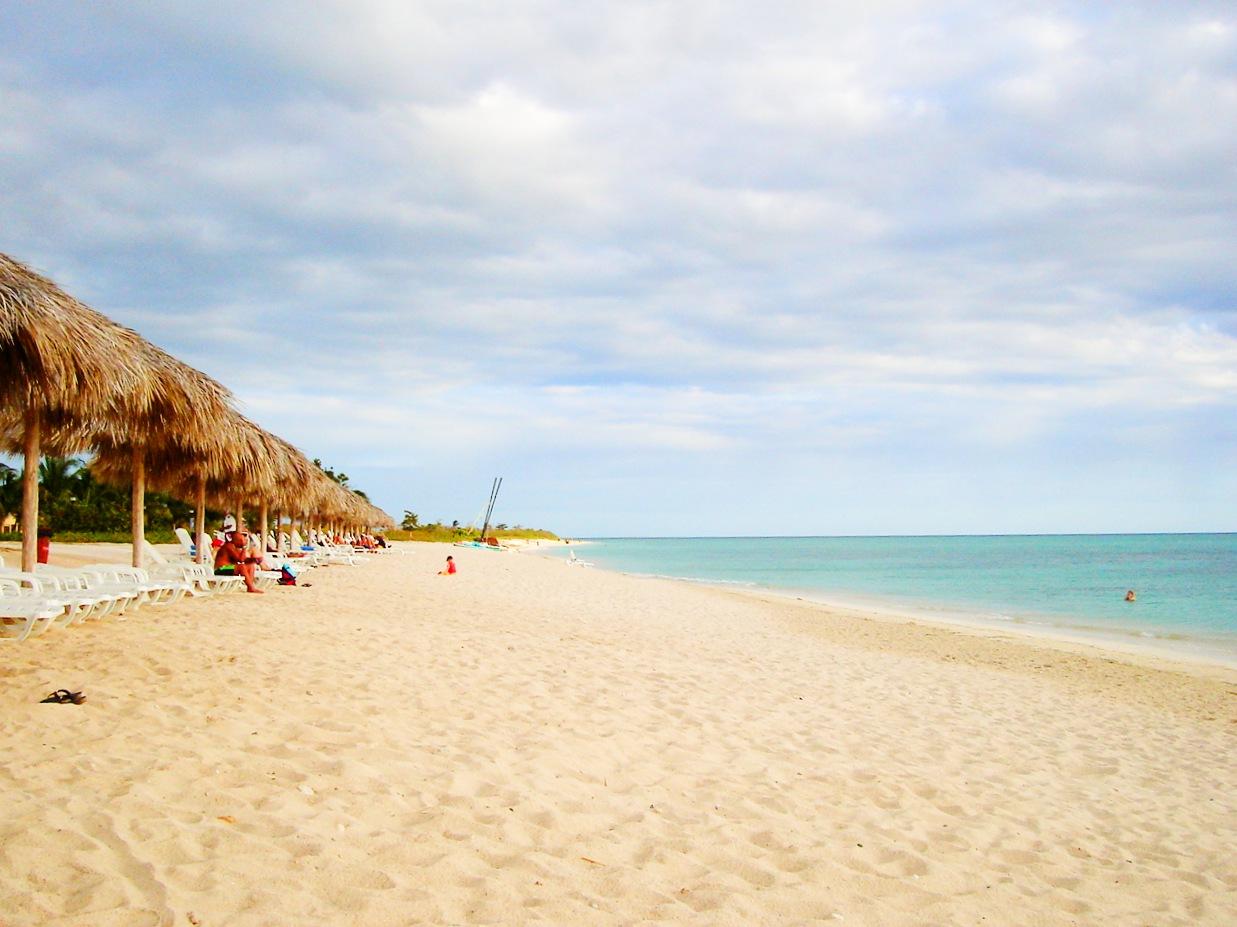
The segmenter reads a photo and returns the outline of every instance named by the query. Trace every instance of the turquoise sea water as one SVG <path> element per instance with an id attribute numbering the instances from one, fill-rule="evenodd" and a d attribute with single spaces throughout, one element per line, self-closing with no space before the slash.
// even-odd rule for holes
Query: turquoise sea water
<path id="1" fill-rule="evenodd" d="M 1017 536 L 596 539 L 576 548 L 576 555 L 601 567 L 625 572 L 762 588 L 827 601 L 882 607 L 903 613 L 1007 626 L 1013 624 L 1110 639 L 1156 641 L 1196 654 L 1237 662 L 1237 534 L 1206 534 Z M 1128 588 L 1137 591 L 1135 603 L 1123 601 Z"/>

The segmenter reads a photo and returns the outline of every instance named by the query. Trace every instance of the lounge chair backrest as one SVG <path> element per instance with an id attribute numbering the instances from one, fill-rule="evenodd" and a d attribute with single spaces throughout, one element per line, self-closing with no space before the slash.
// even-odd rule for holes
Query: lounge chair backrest
<path id="1" fill-rule="evenodd" d="M 193 540 L 186 529 L 182 527 L 176 527 L 175 532 L 176 536 L 187 554 L 192 557 L 195 551 L 195 546 Z"/>
<path id="2" fill-rule="evenodd" d="M 146 557 L 155 564 L 164 565 L 168 564 L 167 558 L 160 552 L 148 541 L 143 538 L 143 550 Z"/>
<path id="3" fill-rule="evenodd" d="M 43 594 L 45 582 L 55 586 L 55 581 L 47 576 L 6 568 L 4 574 L 6 580 L 17 583 L 21 587 L 34 593 Z"/>

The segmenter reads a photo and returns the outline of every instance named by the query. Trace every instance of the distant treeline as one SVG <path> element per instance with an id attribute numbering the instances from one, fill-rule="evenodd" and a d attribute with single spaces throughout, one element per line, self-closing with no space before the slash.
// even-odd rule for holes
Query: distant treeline
<path id="1" fill-rule="evenodd" d="M 470 529 L 458 526 L 452 526 L 435 523 L 428 525 L 420 525 L 411 529 L 394 529 L 383 532 L 389 540 L 437 542 L 451 542 L 479 538 L 480 528 Z M 558 536 L 548 530 L 523 528 L 519 526 L 511 527 L 504 525 L 500 527 L 491 526 L 487 533 L 489 537 L 512 538 L 557 540 Z"/>
<path id="2" fill-rule="evenodd" d="M 449 526 L 439 522 L 423 525 L 415 512 L 404 510 L 404 516 L 400 528 L 383 532 L 390 540 L 399 540 L 440 542 L 450 542 L 481 537 L 481 528 L 461 526 L 460 521 L 453 521 Z M 518 525 L 510 526 L 504 523 L 488 526 L 487 536 L 502 538 L 513 538 L 559 540 L 558 536 L 551 532 L 543 529 L 529 529 Z"/>

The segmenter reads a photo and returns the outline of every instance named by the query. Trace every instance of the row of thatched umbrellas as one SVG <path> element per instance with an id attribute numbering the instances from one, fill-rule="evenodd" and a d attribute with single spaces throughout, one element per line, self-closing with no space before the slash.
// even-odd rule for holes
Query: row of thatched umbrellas
<path id="1" fill-rule="evenodd" d="M 267 511 L 304 519 L 308 524 L 359 529 L 392 525 L 390 516 L 335 482 L 293 446 L 261 428 L 234 409 L 232 393 L 222 385 L 72 297 L 48 279 L 0 253 L 0 452 L 25 455 L 22 507 L 22 570 L 34 569 L 38 520 L 38 466 L 41 454 L 93 453 L 92 473 L 109 482 L 132 486 L 133 565 L 143 565 L 144 493 L 149 486 L 195 502 L 197 531 L 203 531 L 206 503 L 238 511 L 247 504 L 260 510 L 262 536 L 267 535 Z M 205 547 L 199 534 L 198 559 Z"/>

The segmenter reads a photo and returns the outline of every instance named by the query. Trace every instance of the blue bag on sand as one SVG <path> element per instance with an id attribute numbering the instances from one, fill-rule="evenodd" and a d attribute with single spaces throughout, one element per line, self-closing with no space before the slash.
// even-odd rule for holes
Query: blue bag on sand
<path id="1" fill-rule="evenodd" d="M 290 564 L 284 564 L 281 568 L 281 576 L 277 582 L 281 585 L 297 585 L 297 576 L 296 572 Z"/>

